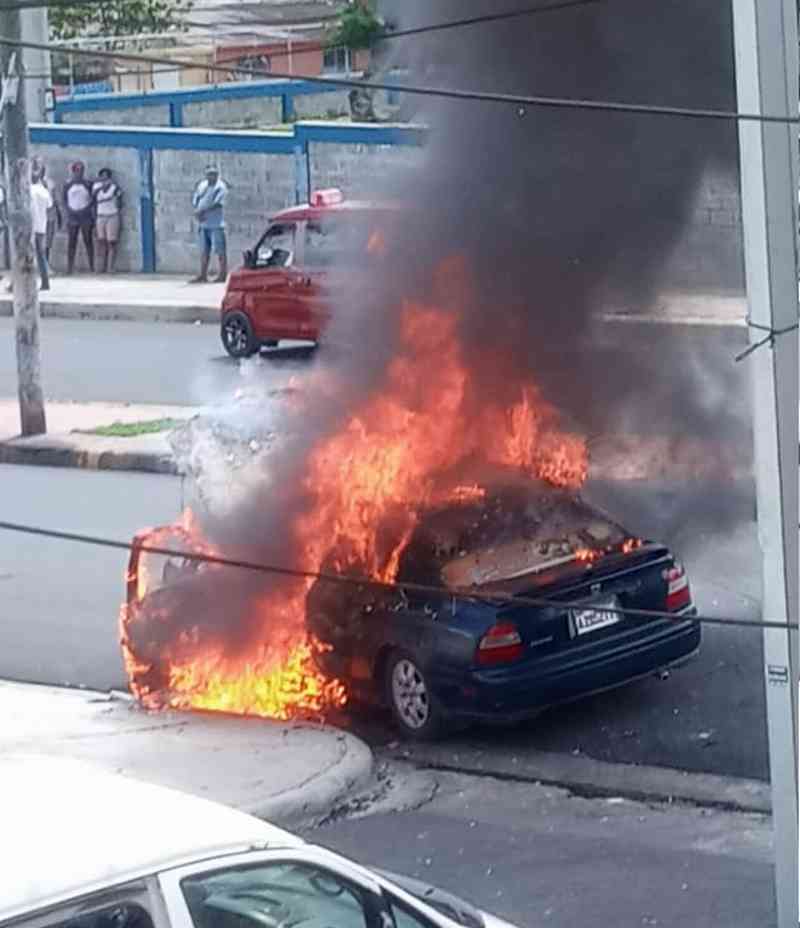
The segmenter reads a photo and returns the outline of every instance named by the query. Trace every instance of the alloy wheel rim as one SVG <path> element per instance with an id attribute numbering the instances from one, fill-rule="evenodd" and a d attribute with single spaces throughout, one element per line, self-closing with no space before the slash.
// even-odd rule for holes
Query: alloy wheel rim
<path id="1" fill-rule="evenodd" d="M 430 703 L 425 682 L 418 668 L 409 659 L 401 659 L 394 667 L 391 680 L 393 700 L 396 708 L 403 721 L 412 729 L 420 729 L 425 725 L 430 715 Z"/>
<path id="2" fill-rule="evenodd" d="M 227 323 L 225 327 L 226 339 L 230 348 L 235 351 L 243 351 L 247 345 L 247 334 L 244 325 L 240 322 L 236 321 Z"/>

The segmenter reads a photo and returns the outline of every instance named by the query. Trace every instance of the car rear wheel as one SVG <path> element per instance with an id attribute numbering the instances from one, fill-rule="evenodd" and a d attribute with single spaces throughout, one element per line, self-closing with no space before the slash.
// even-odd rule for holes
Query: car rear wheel
<path id="1" fill-rule="evenodd" d="M 223 345 L 230 356 L 237 359 L 251 356 L 257 352 L 259 347 L 255 339 L 251 323 L 248 317 L 243 312 L 235 311 L 226 315 L 222 321 L 221 334 Z"/>
<path id="2" fill-rule="evenodd" d="M 420 668 L 416 658 L 407 652 L 397 651 L 390 658 L 386 665 L 385 685 L 387 699 L 396 724 L 406 737 L 418 740 L 431 740 L 441 735 L 445 728 L 445 719 L 443 713 L 434 696 L 424 673 Z"/>

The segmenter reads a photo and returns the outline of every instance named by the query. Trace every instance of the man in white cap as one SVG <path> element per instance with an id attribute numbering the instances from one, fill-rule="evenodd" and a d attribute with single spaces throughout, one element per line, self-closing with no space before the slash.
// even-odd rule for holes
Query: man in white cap
<path id="1" fill-rule="evenodd" d="M 227 277 L 227 253 L 224 216 L 224 206 L 227 193 L 227 186 L 221 178 L 217 166 L 210 165 L 206 168 L 205 179 L 199 182 L 192 197 L 192 204 L 195 216 L 198 222 L 201 245 L 201 267 L 199 275 L 193 279 L 191 283 L 204 283 L 208 281 L 208 269 L 212 251 L 217 255 L 219 262 L 219 271 L 215 282 L 224 282 Z"/>

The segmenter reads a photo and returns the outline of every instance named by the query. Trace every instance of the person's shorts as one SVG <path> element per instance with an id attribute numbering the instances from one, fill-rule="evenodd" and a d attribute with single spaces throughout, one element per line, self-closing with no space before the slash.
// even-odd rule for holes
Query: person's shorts
<path id="1" fill-rule="evenodd" d="M 98 241 L 102 241 L 110 243 L 117 243 L 119 239 L 120 229 L 120 218 L 119 213 L 107 216 L 97 216 L 96 221 L 95 233 Z"/>
<path id="2" fill-rule="evenodd" d="M 224 228 L 209 228 L 201 227 L 200 232 L 201 244 L 204 251 L 213 253 L 219 256 L 226 254 L 226 237 Z"/>

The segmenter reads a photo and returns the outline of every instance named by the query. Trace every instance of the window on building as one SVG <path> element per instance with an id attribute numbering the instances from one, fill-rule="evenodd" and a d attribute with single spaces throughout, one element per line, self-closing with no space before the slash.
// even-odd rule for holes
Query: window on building
<path id="1" fill-rule="evenodd" d="M 327 49 L 324 51 L 323 66 L 323 71 L 330 73 L 348 73 L 353 70 L 351 52 L 349 48 L 336 47 Z"/>

